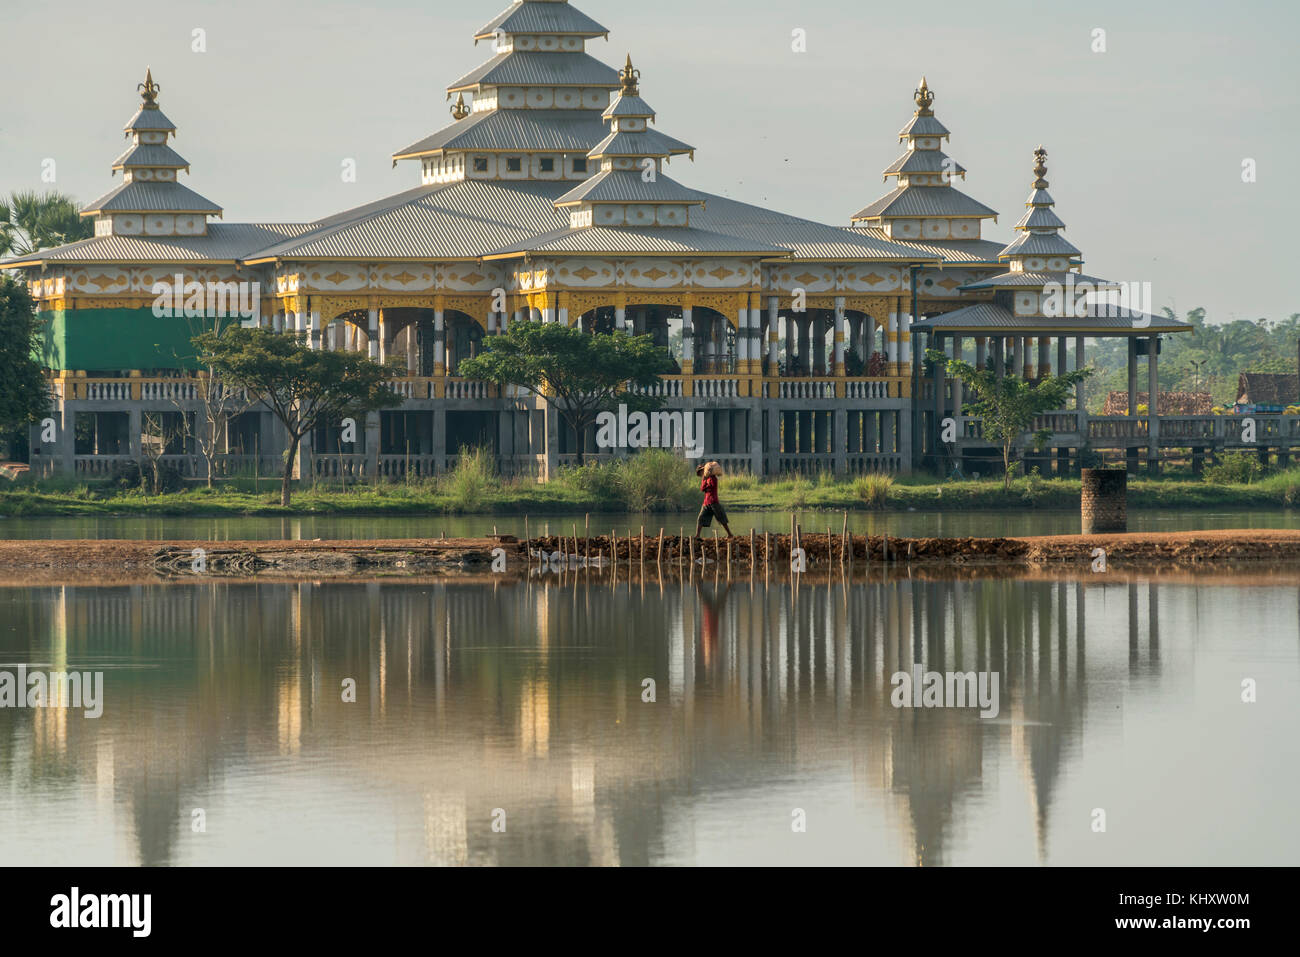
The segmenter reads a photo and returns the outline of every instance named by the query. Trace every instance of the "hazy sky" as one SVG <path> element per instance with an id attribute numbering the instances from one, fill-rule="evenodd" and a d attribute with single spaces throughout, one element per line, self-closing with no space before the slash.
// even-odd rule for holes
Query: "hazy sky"
<path id="1" fill-rule="evenodd" d="M 1008 241 L 1029 190 L 1032 148 L 1048 148 L 1051 192 L 1091 275 L 1153 283 L 1154 304 L 1184 311 L 1203 304 L 1213 319 L 1283 317 L 1300 310 L 1292 236 L 1300 218 L 1300 186 L 1287 165 L 1300 154 L 1300 74 L 1294 47 L 1300 16 L 1297 0 L 1099 0 L 1086 4 L 938 0 L 906 5 L 843 0 L 657 0 L 636 3 L 585 0 L 575 4 L 612 31 L 588 50 L 615 66 L 631 51 L 662 130 L 699 147 L 695 163 L 679 158 L 669 172 L 688 185 L 837 225 L 887 190 L 879 173 L 902 152 L 895 135 L 913 112 L 912 92 L 924 72 L 936 94 L 936 114 L 954 134 L 947 151 L 969 170 L 964 190 L 1002 213 L 985 234 Z M 449 122 L 444 86 L 491 56 L 490 42 L 474 47 L 471 34 L 507 5 L 503 0 L 375 0 L 371 3 L 291 0 L 176 0 L 144 7 L 72 0 L 4 6 L 0 110 L 0 192 L 41 187 L 42 161 L 56 160 L 57 188 L 87 202 L 121 182 L 109 176 L 147 64 L 162 87 L 160 105 L 180 129 L 175 148 L 193 164 L 183 182 L 224 207 L 226 221 L 305 221 L 418 185 L 418 164 L 391 165 L 390 154 Z M 1256 160 L 1258 182 L 1242 183 L 1244 159 Z M 807 32 L 808 52 L 791 51 L 794 29 Z M 356 160 L 357 182 L 342 182 L 342 163 Z M 1095 28 L 1105 29 L 1107 52 L 1092 52 Z M 192 51 L 194 29 L 205 30 L 206 52 Z"/>

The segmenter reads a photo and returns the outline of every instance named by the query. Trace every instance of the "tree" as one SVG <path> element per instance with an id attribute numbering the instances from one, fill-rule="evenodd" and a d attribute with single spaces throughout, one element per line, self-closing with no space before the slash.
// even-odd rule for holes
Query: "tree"
<path id="1" fill-rule="evenodd" d="M 282 481 L 281 502 L 286 508 L 291 502 L 292 472 L 303 437 L 322 424 L 398 405 L 402 401 L 387 385 L 397 370 L 389 366 L 380 366 L 361 353 L 312 350 L 306 346 L 305 335 L 290 336 L 270 330 L 233 327 L 220 334 L 211 331 L 193 338 L 202 365 L 212 370 L 228 387 L 246 390 L 251 403 L 263 403 L 283 425 L 290 439 Z"/>
<path id="2" fill-rule="evenodd" d="M 25 286 L 3 275 L 0 279 L 0 433 L 15 431 L 38 421 L 49 412 L 50 402 L 49 389 L 39 357 L 41 346 L 41 323 L 32 300 Z"/>
<path id="3" fill-rule="evenodd" d="M 6 200 L 0 200 L 0 256 L 22 256 L 91 237 L 94 233 L 94 224 L 90 219 L 81 217 L 78 205 L 71 197 L 55 192 L 38 193 L 34 191 L 13 192 Z"/>
<path id="4" fill-rule="evenodd" d="M 587 432 L 603 411 L 611 411 L 620 401 L 641 411 L 660 405 L 654 398 L 624 394 L 629 384 L 648 387 L 657 384 L 660 376 L 673 372 L 673 364 L 666 350 L 654 343 L 652 335 L 630 336 L 623 332 L 587 334 L 581 328 L 552 323 L 522 322 L 511 325 L 506 334 L 488 339 L 484 353 L 460 364 L 461 375 L 502 385 L 516 385 L 544 399 L 564 417 L 577 435 L 579 465 L 585 461 Z"/>
<path id="5" fill-rule="evenodd" d="M 1091 369 L 1087 369 L 1046 377 L 1035 383 L 1010 375 L 998 376 L 994 369 L 979 370 L 965 361 L 947 359 L 941 351 L 929 350 L 926 358 L 932 362 L 945 363 L 948 375 L 962 380 L 964 385 L 975 397 L 975 401 L 967 405 L 968 413 L 981 419 L 984 437 L 1001 445 L 1004 465 L 1004 487 L 1009 489 L 1013 453 L 1020 438 L 1031 429 L 1034 419 L 1043 413 L 1063 408 L 1075 386 L 1091 375 Z M 1051 436 L 1051 430 L 1044 429 L 1034 433 L 1035 442 L 1039 445 Z"/>

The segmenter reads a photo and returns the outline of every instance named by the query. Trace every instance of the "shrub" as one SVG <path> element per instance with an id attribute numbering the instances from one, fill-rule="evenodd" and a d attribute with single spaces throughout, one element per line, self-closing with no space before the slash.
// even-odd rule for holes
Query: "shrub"
<path id="1" fill-rule="evenodd" d="M 618 463 L 618 484 L 625 506 L 631 511 L 665 511 L 689 508 L 698 492 L 693 464 L 664 449 L 648 449 Z"/>
<path id="2" fill-rule="evenodd" d="M 495 483 L 494 455 L 485 448 L 462 448 L 458 462 L 454 470 L 445 477 L 442 490 L 449 497 L 452 508 L 462 511 L 473 511 L 479 507 Z"/>
<path id="3" fill-rule="evenodd" d="M 1264 468 L 1256 456 L 1245 452 L 1234 452 L 1221 455 L 1218 462 L 1205 468 L 1204 480 L 1212 484 L 1251 484 L 1262 476 Z"/>
<path id="4" fill-rule="evenodd" d="M 895 480 L 892 476 L 884 473 L 873 473 L 856 478 L 852 485 L 855 496 L 869 508 L 874 509 L 883 509 L 886 505 Z"/>

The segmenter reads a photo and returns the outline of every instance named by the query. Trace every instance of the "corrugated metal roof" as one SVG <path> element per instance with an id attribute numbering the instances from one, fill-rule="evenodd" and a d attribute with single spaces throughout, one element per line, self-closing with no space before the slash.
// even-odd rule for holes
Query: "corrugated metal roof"
<path id="1" fill-rule="evenodd" d="M 950 185 L 932 187 L 906 186 L 897 188 L 853 216 L 853 221 L 883 217 L 921 217 L 964 216 L 991 217 L 997 215 L 996 211 L 966 195 Z"/>
<path id="2" fill-rule="evenodd" d="M 172 168 L 188 168 L 190 164 L 169 146 L 158 144 L 133 145 L 114 160 L 111 168 L 115 170 L 130 167 Z"/>
<path id="3" fill-rule="evenodd" d="M 964 174 L 967 170 L 940 150 L 914 150 L 906 153 L 891 164 L 884 172 L 886 176 L 902 173 L 935 173 L 950 172 L 956 174 Z M 944 166 L 948 162 L 951 166 Z"/>
<path id="4" fill-rule="evenodd" d="M 607 35 L 609 31 L 590 17 L 565 2 L 534 2 L 530 0 L 522 0 L 513 4 L 476 33 L 475 39 L 491 38 L 499 28 L 507 34 L 540 34 L 573 35 L 591 37 Z"/>
<path id="5" fill-rule="evenodd" d="M 657 115 L 655 111 L 641 96 L 631 96 L 620 94 L 603 113 L 603 117 L 607 118 L 622 117 L 643 117 L 652 118 Z"/>
<path id="6" fill-rule="evenodd" d="M 132 132 L 136 131 L 159 132 L 174 132 L 177 128 L 160 109 L 141 106 L 124 127 L 125 131 Z"/>
<path id="7" fill-rule="evenodd" d="M 96 237 L 26 256 L 16 257 L 0 262 L 0 266 L 24 263 L 93 263 L 127 261 L 144 262 L 234 261 L 257 249 L 310 228 L 302 224 L 227 224 L 215 223 L 209 225 L 207 235 L 190 237 L 147 237 L 109 236 Z"/>
<path id="8" fill-rule="evenodd" d="M 321 222 L 314 230 L 290 241 L 270 246 L 246 257 L 250 259 L 276 258 L 455 259 L 476 258 L 503 247 L 568 226 L 568 214 L 555 210 L 553 202 L 570 189 L 573 183 L 526 181 L 515 183 L 468 180 L 419 189 Z"/>
<path id="9" fill-rule="evenodd" d="M 96 212 L 174 212 L 220 213 L 222 208 L 177 182 L 132 182 L 123 184 L 89 204 L 82 211 L 83 215 Z"/>
<path id="10" fill-rule="evenodd" d="M 472 259 L 532 242 L 541 234 L 561 235 L 568 232 L 568 213 L 554 209 L 554 202 L 574 189 L 573 183 L 528 181 L 516 183 L 470 180 L 414 190 L 321 220 L 312 230 L 291 240 L 262 249 L 245 258 Z M 941 257 L 873 236 L 862 235 L 702 192 L 707 207 L 692 212 L 692 228 L 738 238 L 754 252 L 773 247 L 785 249 L 796 259 L 874 261 L 938 261 Z M 664 227 L 662 231 L 680 231 L 680 227 Z"/>
<path id="11" fill-rule="evenodd" d="M 557 204 L 569 204 L 581 202 L 634 203 L 704 202 L 706 194 L 689 189 L 669 177 L 660 175 L 652 182 L 645 182 L 641 172 L 629 170 L 610 170 L 601 172 L 582 183 L 560 198 Z"/>
<path id="12" fill-rule="evenodd" d="M 848 226 L 849 231 L 896 243 L 929 255 L 941 257 L 946 263 L 973 263 L 1000 264 L 998 257 L 1005 244 L 999 241 L 986 239 L 931 241 L 926 242 L 895 240 L 890 240 L 881 227 L 869 226 Z"/>
<path id="13" fill-rule="evenodd" d="M 470 89 L 479 85 L 500 86 L 577 86 L 615 89 L 620 86 L 618 71 L 584 52 L 507 52 L 498 55 L 464 76 L 448 87 L 451 92 Z"/>
<path id="14" fill-rule="evenodd" d="M 1016 223 L 1014 228 L 1019 229 L 1064 228 L 1066 224 L 1056 215 L 1052 208 L 1045 206 L 1036 206 L 1030 208 L 1020 220 Z"/>
<path id="15" fill-rule="evenodd" d="M 508 255 L 526 252 L 558 254 L 695 254 L 752 253 L 763 255 L 781 254 L 787 252 L 784 248 L 755 241 L 749 238 L 713 232 L 695 227 L 590 227 L 563 230 L 533 238 L 501 249 L 492 255 Z"/>
<path id="16" fill-rule="evenodd" d="M 1116 288 L 1115 284 L 1110 281 L 1075 272 L 1048 272 L 1008 271 L 964 285 L 961 290 L 983 290 L 1001 288 L 1040 288 L 1049 284 L 1065 285 L 1068 281 L 1074 284 L 1088 283 L 1097 288 Z"/>
<path id="17" fill-rule="evenodd" d="M 860 235 L 840 227 L 823 224 L 718 196 L 708 195 L 706 208 L 691 213 L 692 224 L 702 228 L 749 238 L 785 247 L 795 259 L 820 260 L 848 260 L 907 261 L 938 260 L 939 256 L 929 256 L 901 244 L 873 236 Z"/>
<path id="18" fill-rule="evenodd" d="M 945 314 L 913 322 L 912 328 L 932 331 L 967 330 L 988 332 L 997 331 L 1070 335 L 1087 334 L 1079 327 L 1129 333 L 1139 336 L 1162 332 L 1178 332 L 1192 329 L 1191 325 L 1180 320 L 1141 314 L 1126 316 L 1111 316 L 1091 314 L 1085 317 L 1032 317 L 1018 316 L 1002 306 L 991 303 L 979 303 Z"/>
<path id="19" fill-rule="evenodd" d="M 588 155 L 593 158 L 604 156 L 631 157 L 661 157 L 694 153 L 694 147 L 651 128 L 643 132 L 612 132 L 592 148 Z"/>
<path id="20" fill-rule="evenodd" d="M 936 136 L 941 137 L 949 135 L 949 130 L 932 115 L 927 116 L 914 116 L 899 133 L 900 138 L 911 136 Z"/>
<path id="21" fill-rule="evenodd" d="M 1054 205 L 1054 200 L 1048 192 L 1044 189 L 1037 189 L 1032 192 L 1025 205 L 1028 206 L 1050 206 Z"/>
<path id="22" fill-rule="evenodd" d="M 394 154 L 394 159 L 423 155 L 440 150 L 495 151 L 542 151 L 586 154 L 607 131 L 599 115 L 593 111 L 571 110 L 511 110 L 478 112 Z"/>
<path id="23" fill-rule="evenodd" d="M 1001 256 L 1005 258 L 1013 256 L 1064 256 L 1075 257 L 1083 255 L 1080 250 L 1056 232 L 1045 234 L 1022 231 L 1019 236 L 1003 250 Z"/>

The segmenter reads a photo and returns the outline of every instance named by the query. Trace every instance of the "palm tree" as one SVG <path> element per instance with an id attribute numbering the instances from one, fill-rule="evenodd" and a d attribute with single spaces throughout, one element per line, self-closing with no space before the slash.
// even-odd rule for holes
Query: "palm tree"
<path id="1" fill-rule="evenodd" d="M 91 237 L 94 230 L 93 222 L 81 217 L 78 205 L 71 197 L 55 192 L 19 191 L 0 201 L 0 256 L 22 256 Z"/>

